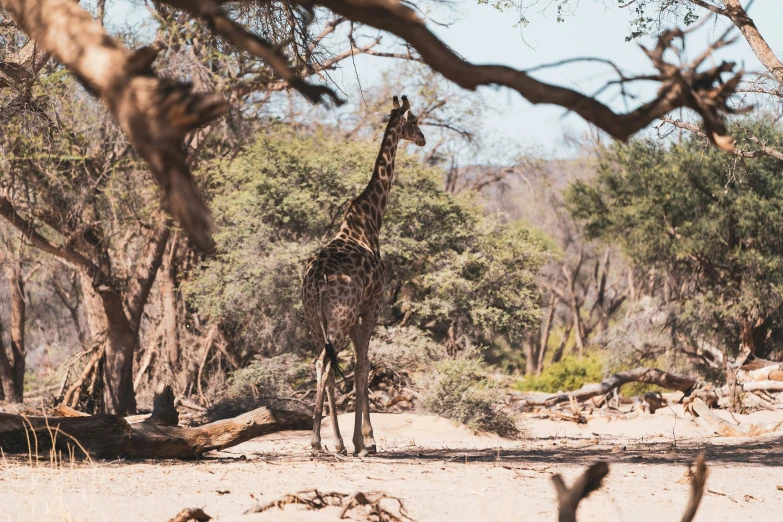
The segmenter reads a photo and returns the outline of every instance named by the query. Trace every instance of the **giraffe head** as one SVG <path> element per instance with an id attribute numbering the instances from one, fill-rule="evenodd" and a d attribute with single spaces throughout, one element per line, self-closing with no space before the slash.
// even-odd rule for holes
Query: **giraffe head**
<path id="1" fill-rule="evenodd" d="M 394 109 L 393 114 L 396 113 L 402 120 L 400 139 L 412 141 L 418 146 L 425 146 L 426 140 L 418 125 L 418 118 L 411 112 L 409 102 L 406 96 L 402 95 L 402 106 L 396 96 L 393 97 L 393 103 Z"/>

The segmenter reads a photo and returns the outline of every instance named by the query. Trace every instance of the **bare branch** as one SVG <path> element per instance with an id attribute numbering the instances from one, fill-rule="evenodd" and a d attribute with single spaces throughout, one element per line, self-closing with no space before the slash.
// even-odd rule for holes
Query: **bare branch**
<path id="1" fill-rule="evenodd" d="M 720 74 L 732 71 L 734 64 L 725 63 L 703 72 L 684 70 L 663 60 L 663 51 L 669 48 L 673 39 L 684 34 L 680 31 L 669 31 L 660 36 L 657 48 L 646 52 L 661 75 L 662 84 L 655 99 L 626 114 L 618 114 L 597 100 L 573 90 L 540 82 L 522 71 L 499 65 L 474 65 L 459 57 L 433 34 L 413 10 L 397 0 L 295 0 L 300 4 L 311 9 L 318 3 L 339 15 L 391 33 L 401 38 L 413 47 L 430 67 L 461 87 L 471 90 L 483 85 L 499 85 L 514 89 L 533 104 L 547 103 L 561 106 L 573 111 L 617 139 L 624 140 L 675 108 L 688 107 L 701 114 L 712 141 L 722 147 L 731 148 L 732 140 L 725 135 L 722 114 L 732 111 L 725 104 L 726 99 L 732 94 L 741 77 L 741 72 L 721 85 Z"/>
<path id="2" fill-rule="evenodd" d="M 744 128 L 749 140 L 759 145 L 759 149 L 752 151 L 743 150 L 735 148 L 727 152 L 742 158 L 752 159 L 767 156 L 783 161 L 783 153 L 773 148 L 766 145 L 763 141 L 752 135 Z M 665 117 L 661 117 L 660 120 L 681 129 L 687 130 L 707 140 L 707 134 L 695 125 Z"/>
<path id="3" fill-rule="evenodd" d="M 708 474 L 708 469 L 705 463 L 705 458 L 702 452 L 697 458 L 694 464 L 696 470 L 691 472 L 691 491 L 687 508 L 680 522 L 691 522 L 695 516 L 697 510 L 705 490 L 706 481 Z"/>
<path id="4" fill-rule="evenodd" d="M 762 87 L 741 87 L 736 90 L 737 93 L 749 93 L 764 94 L 773 96 L 778 97 L 783 99 L 783 89 L 770 89 Z"/>
<path id="5" fill-rule="evenodd" d="M 716 14 L 722 15 L 726 15 L 726 11 L 723 9 L 707 2 L 703 0 L 687 0 L 698 6 L 708 10 Z"/>
<path id="6" fill-rule="evenodd" d="M 565 484 L 560 474 L 552 475 L 552 480 L 556 488 L 558 500 L 558 522 L 577 522 L 576 513 L 579 503 L 591 493 L 601 487 L 603 479 L 609 472 L 609 465 L 605 462 L 601 461 L 590 466 L 576 481 L 570 489 Z"/>
<path id="7" fill-rule="evenodd" d="M 640 367 L 635 369 L 617 373 L 607 376 L 600 384 L 585 384 L 582 388 L 569 392 L 559 393 L 540 399 L 525 400 L 524 407 L 551 406 L 561 403 L 568 402 L 573 399 L 580 402 L 601 395 L 605 395 L 613 390 L 631 382 L 640 382 L 654 384 L 669 389 L 679 390 L 686 393 L 698 385 L 696 380 L 671 373 L 664 372 L 655 368 Z"/>
<path id="8" fill-rule="evenodd" d="M 329 87 L 309 84 L 302 79 L 293 68 L 289 66 L 288 61 L 281 53 L 276 50 L 273 44 L 258 36 L 248 31 L 243 27 L 229 18 L 218 2 L 214 0 L 168 0 L 164 3 L 191 13 L 208 22 L 215 32 L 239 48 L 263 60 L 283 80 L 312 102 L 316 103 L 325 98 L 331 98 L 334 103 L 338 105 L 343 103 Z"/>
<path id="9" fill-rule="evenodd" d="M 19 230 L 24 238 L 37 248 L 45 252 L 55 256 L 81 268 L 88 274 L 91 279 L 98 281 L 104 281 L 107 279 L 105 275 L 93 262 L 81 254 L 51 242 L 38 232 L 35 225 L 25 219 L 16 212 L 12 204 L 8 199 L 0 197 L 0 215 L 10 224 Z"/>

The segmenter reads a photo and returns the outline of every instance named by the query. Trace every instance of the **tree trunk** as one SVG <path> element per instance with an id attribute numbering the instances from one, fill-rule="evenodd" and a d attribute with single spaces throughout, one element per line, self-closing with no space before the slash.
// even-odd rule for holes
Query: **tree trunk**
<path id="1" fill-rule="evenodd" d="M 577 350 L 578 357 L 582 357 L 584 354 L 584 333 L 583 326 L 579 309 L 577 306 L 572 306 L 573 322 L 573 329 L 575 333 L 575 347 Z"/>
<path id="2" fill-rule="evenodd" d="M 179 366 L 179 343 L 177 327 L 176 288 L 176 261 L 177 237 L 176 233 L 171 243 L 171 250 L 165 261 L 162 269 L 160 287 L 162 296 L 163 308 L 164 338 L 168 363 L 174 372 Z"/>
<path id="3" fill-rule="evenodd" d="M 525 342 L 526 365 L 525 370 L 525 376 L 535 375 L 536 371 L 538 356 L 536 348 L 536 344 L 537 344 L 533 338 L 528 338 Z"/>
<path id="4" fill-rule="evenodd" d="M 96 282 L 82 272 L 81 283 L 92 337 L 103 344 L 105 361 L 102 366 L 103 394 L 103 404 L 101 411 L 121 415 L 136 413 L 136 404 L 133 377 L 134 353 L 138 338 L 138 330 L 143 310 L 158 270 L 162 263 L 166 244 L 169 238 L 169 223 L 166 219 L 157 229 L 151 232 L 132 278 L 124 295 L 116 288 L 116 283 Z"/>
<path id="5" fill-rule="evenodd" d="M 740 351 L 743 353 L 749 353 L 755 357 L 759 357 L 764 358 L 765 354 L 758 353 L 758 345 L 763 342 L 765 332 L 757 332 L 757 329 L 761 328 L 766 321 L 762 318 L 758 318 L 754 319 L 746 316 L 740 320 Z"/>
<path id="6" fill-rule="evenodd" d="M 565 332 L 560 344 L 553 354 L 552 363 L 556 363 L 561 361 L 562 357 L 573 327 L 573 322 Z"/>
<path id="7" fill-rule="evenodd" d="M 93 288 L 92 281 L 83 273 L 81 280 L 89 328 L 94 343 L 103 345 L 105 358 L 101 378 L 103 382 L 102 406 L 96 409 L 116 414 L 135 413 L 136 406 L 132 375 L 133 354 L 136 337 L 132 331 L 123 310 L 121 297 L 109 288 L 102 288 L 100 294 Z"/>
<path id="8" fill-rule="evenodd" d="M 542 370 L 547 349 L 552 326 L 555 313 L 560 301 L 559 297 L 553 295 L 547 316 L 543 325 L 540 340 L 537 365 L 535 370 L 536 376 L 540 375 Z"/>
<path id="9" fill-rule="evenodd" d="M 6 276 L 8 281 L 11 305 L 10 344 L 10 360 L 2 347 L 3 353 L 0 357 L 0 366 L 2 366 L 2 377 L 5 395 L 5 399 L 11 402 L 19 403 L 23 401 L 26 354 L 25 349 L 25 329 L 26 303 L 24 299 L 24 282 L 19 265 L 15 260 L 8 259 L 6 255 L 0 254 L 0 258 L 5 261 L 4 265 Z"/>
<path id="10" fill-rule="evenodd" d="M 7 354 L 3 339 L 3 330 L 2 323 L 0 323 L 0 400 L 5 400 L 7 397 L 10 402 L 15 393 L 15 389 L 13 383 L 13 371 L 9 360 Z"/>

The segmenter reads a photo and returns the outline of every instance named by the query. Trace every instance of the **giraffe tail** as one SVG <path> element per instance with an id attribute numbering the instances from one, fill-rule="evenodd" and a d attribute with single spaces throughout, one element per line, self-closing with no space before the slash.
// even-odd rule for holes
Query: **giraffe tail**
<path id="1" fill-rule="evenodd" d="M 321 316 L 321 325 L 325 343 L 325 352 L 330 364 L 332 374 L 338 377 L 344 379 L 345 375 L 344 371 L 339 364 L 336 351 L 329 338 L 328 331 L 328 325 L 326 315 L 323 306 L 322 297 L 326 286 L 328 286 L 328 280 L 325 274 L 323 280 L 323 286 L 319 290 L 319 308 Z"/>
<path id="2" fill-rule="evenodd" d="M 331 364 L 331 369 L 334 375 L 342 379 L 345 379 L 345 374 L 339 363 L 336 352 L 331 342 L 326 341 L 325 346 L 326 355 L 329 360 Z"/>

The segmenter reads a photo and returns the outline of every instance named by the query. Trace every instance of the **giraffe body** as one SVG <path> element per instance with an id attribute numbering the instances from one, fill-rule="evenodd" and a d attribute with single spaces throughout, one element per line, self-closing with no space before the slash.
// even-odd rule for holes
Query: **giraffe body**
<path id="1" fill-rule="evenodd" d="M 371 179 L 366 189 L 349 204 L 339 231 L 333 240 L 307 263 L 303 283 L 303 301 L 305 316 L 314 342 L 321 352 L 316 363 L 317 385 L 313 435 L 311 443 L 314 449 L 321 450 L 320 427 L 325 393 L 328 401 L 334 436 L 335 452 L 346 453 L 339 429 L 335 405 L 334 386 L 334 372 L 339 352 L 351 341 L 355 351 L 356 362 L 354 375 L 356 399 L 355 424 L 353 437 L 354 453 L 363 454 L 375 451 L 376 446 L 370 421 L 368 380 L 369 372 L 368 346 L 383 296 L 384 269 L 380 254 L 379 235 L 394 173 L 394 163 L 399 139 L 408 139 L 421 146 L 425 144 L 425 138 L 419 129 L 416 118 L 411 113 L 405 96 L 401 107 L 396 97 Z"/>

